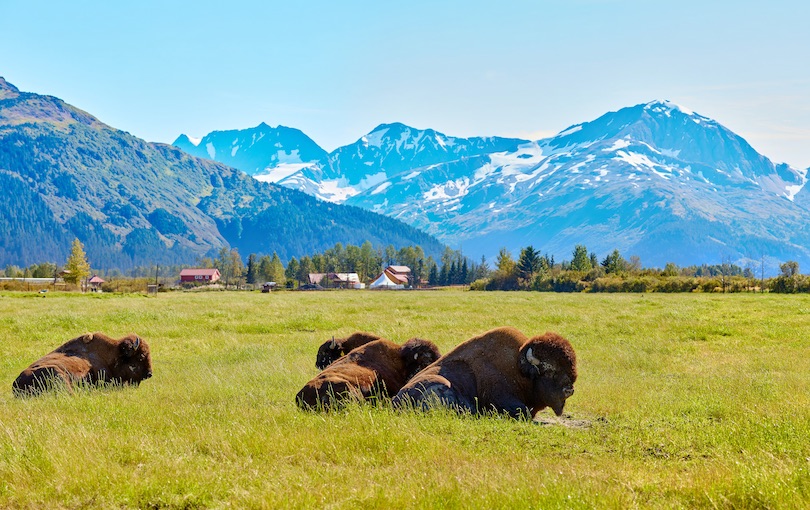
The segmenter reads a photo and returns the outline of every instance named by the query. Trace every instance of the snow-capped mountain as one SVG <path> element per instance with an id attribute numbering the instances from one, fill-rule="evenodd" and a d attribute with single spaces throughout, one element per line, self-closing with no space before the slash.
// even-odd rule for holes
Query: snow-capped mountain
<path id="1" fill-rule="evenodd" d="M 335 202 L 358 206 L 400 219 L 472 254 L 494 255 L 501 246 L 514 250 L 529 245 L 564 259 L 578 243 L 602 256 L 617 248 L 624 256 L 639 255 L 645 265 L 713 263 L 729 259 L 741 263 L 767 256 L 775 260 L 794 259 L 807 266 L 810 261 L 810 191 L 805 186 L 808 171 L 777 165 L 755 151 L 746 141 L 715 121 L 669 102 L 656 101 L 607 113 L 593 121 L 574 125 L 552 138 L 536 141 L 495 138 L 453 138 L 431 130 L 418 130 L 399 124 L 382 125 L 351 145 L 337 149 L 326 160 L 283 178 L 277 182 Z"/>
<path id="2" fill-rule="evenodd" d="M 215 131 L 199 139 L 194 139 L 184 134 L 180 135 L 173 144 L 191 155 L 211 159 L 239 169 L 264 182 L 277 182 L 294 173 L 327 160 L 328 153 L 300 130 L 281 126 L 274 128 L 262 123 L 253 128 L 241 130 Z"/>
<path id="3" fill-rule="evenodd" d="M 317 196 L 327 200 L 341 202 L 372 188 L 402 173 L 417 168 L 454 161 L 465 158 L 504 151 L 514 151 L 524 140 L 500 138 L 460 138 L 450 137 L 431 129 L 421 130 L 398 123 L 380 125 L 353 144 L 339 148 L 329 155 L 329 165 L 316 169 L 309 169 L 281 181 L 281 184 L 301 189 L 307 189 Z"/>

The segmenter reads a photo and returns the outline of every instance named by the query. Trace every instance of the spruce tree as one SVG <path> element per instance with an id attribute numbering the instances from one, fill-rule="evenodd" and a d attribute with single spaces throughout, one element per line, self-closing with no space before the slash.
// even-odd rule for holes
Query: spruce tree
<path id="1" fill-rule="evenodd" d="M 257 263 L 256 256 L 255 254 L 251 253 L 248 258 L 247 271 L 246 282 L 251 285 L 257 283 L 259 272 L 259 267 Z"/>

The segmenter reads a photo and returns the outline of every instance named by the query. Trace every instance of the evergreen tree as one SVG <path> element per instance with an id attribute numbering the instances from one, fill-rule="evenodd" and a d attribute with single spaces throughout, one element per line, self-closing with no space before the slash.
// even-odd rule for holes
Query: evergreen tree
<path id="1" fill-rule="evenodd" d="M 607 274 L 616 274 L 624 272 L 627 270 L 627 261 L 622 257 L 617 249 L 614 249 L 614 251 L 605 257 L 601 264 Z"/>
<path id="2" fill-rule="evenodd" d="M 527 285 L 530 285 L 534 278 L 534 275 L 540 271 L 540 257 L 538 252 L 531 245 L 522 249 L 517 265 L 518 276 L 525 281 Z"/>
<path id="3" fill-rule="evenodd" d="M 251 253 L 248 258 L 247 271 L 246 282 L 252 285 L 257 283 L 259 276 L 259 266 L 257 262 L 255 254 Z"/>
<path id="4" fill-rule="evenodd" d="M 439 285 L 444 286 L 448 285 L 449 279 L 449 269 L 447 265 L 443 265 L 438 277 L 438 281 Z"/>
<path id="5" fill-rule="evenodd" d="M 299 264 L 297 259 L 294 257 L 289 261 L 285 271 L 285 276 L 287 280 L 292 281 L 296 281 L 299 269 Z"/>
<path id="6" fill-rule="evenodd" d="M 586 272 L 592 269 L 591 261 L 587 249 L 584 245 L 576 245 L 573 252 L 573 259 L 570 266 L 572 271 L 577 271 Z"/>
<path id="7" fill-rule="evenodd" d="M 428 280 L 429 285 L 434 286 L 439 285 L 439 274 L 437 264 L 434 263 L 430 266 Z"/>
<path id="8" fill-rule="evenodd" d="M 469 276 L 467 260 L 465 256 L 462 262 L 461 268 L 460 270 L 459 279 L 462 284 L 472 283 L 468 281 Z"/>
<path id="9" fill-rule="evenodd" d="M 486 261 L 486 256 L 482 255 L 481 260 L 479 264 L 476 269 L 474 278 L 475 280 L 480 279 L 486 278 L 489 276 L 490 270 L 487 260 Z"/>
<path id="10" fill-rule="evenodd" d="M 69 257 L 65 265 L 65 269 L 70 272 L 64 276 L 64 280 L 69 283 L 76 284 L 82 281 L 90 275 L 90 265 L 87 260 L 83 245 L 78 239 L 74 239 Z"/>

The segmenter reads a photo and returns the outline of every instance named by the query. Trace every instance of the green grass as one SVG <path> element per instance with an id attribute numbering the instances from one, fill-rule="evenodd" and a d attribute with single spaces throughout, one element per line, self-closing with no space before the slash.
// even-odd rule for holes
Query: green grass
<path id="1" fill-rule="evenodd" d="M 810 508 L 810 296 L 678 294 L 567 294 L 440 292 L 208 293 L 160 294 L 156 297 L 60 294 L 0 293 L 0 508 L 797 508 Z M 417 335 L 435 341 L 444 352 L 474 335 L 500 325 L 512 325 L 531 335 L 553 329 L 567 337 L 577 350 L 580 377 L 565 412 L 591 426 L 576 428 L 553 423 L 540 425 L 497 418 L 460 417 L 450 413 L 397 413 L 386 407 L 357 406 L 328 415 L 298 411 L 293 395 L 315 374 L 315 352 L 321 341 L 362 329 L 400 342 Z M 86 331 L 101 331 L 116 337 L 135 331 L 151 345 L 155 376 L 136 389 L 82 390 L 19 400 L 11 396 L 11 382 L 26 366 L 61 343 Z"/>

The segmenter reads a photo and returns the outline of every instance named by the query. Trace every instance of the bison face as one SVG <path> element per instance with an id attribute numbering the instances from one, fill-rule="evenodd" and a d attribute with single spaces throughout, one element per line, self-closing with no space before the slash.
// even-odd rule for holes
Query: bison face
<path id="1" fill-rule="evenodd" d="M 557 416 L 561 416 L 566 401 L 574 392 L 573 385 L 577 378 L 576 361 L 574 350 L 568 341 L 559 335 L 552 333 L 547 333 L 543 336 L 533 338 L 521 348 L 519 364 L 522 374 L 532 379 L 532 406 L 536 412 L 545 407 L 551 407 Z"/>
<path id="2" fill-rule="evenodd" d="M 152 377 L 152 366 L 150 349 L 146 342 L 136 335 L 130 335 L 121 340 L 119 347 L 119 357 L 115 372 L 115 379 L 119 380 L 122 384 L 132 384 L 137 385 L 144 380 Z"/>
<path id="3" fill-rule="evenodd" d="M 335 361 L 342 356 L 342 349 L 338 344 L 334 337 L 329 341 L 327 341 L 322 344 L 319 349 L 316 358 L 316 367 L 321 370 L 323 370 Z"/>
<path id="4" fill-rule="evenodd" d="M 401 357 L 406 369 L 406 378 L 409 380 L 416 374 L 440 358 L 440 353 L 438 348 L 432 341 L 416 338 L 412 338 L 403 344 L 401 348 Z"/>

